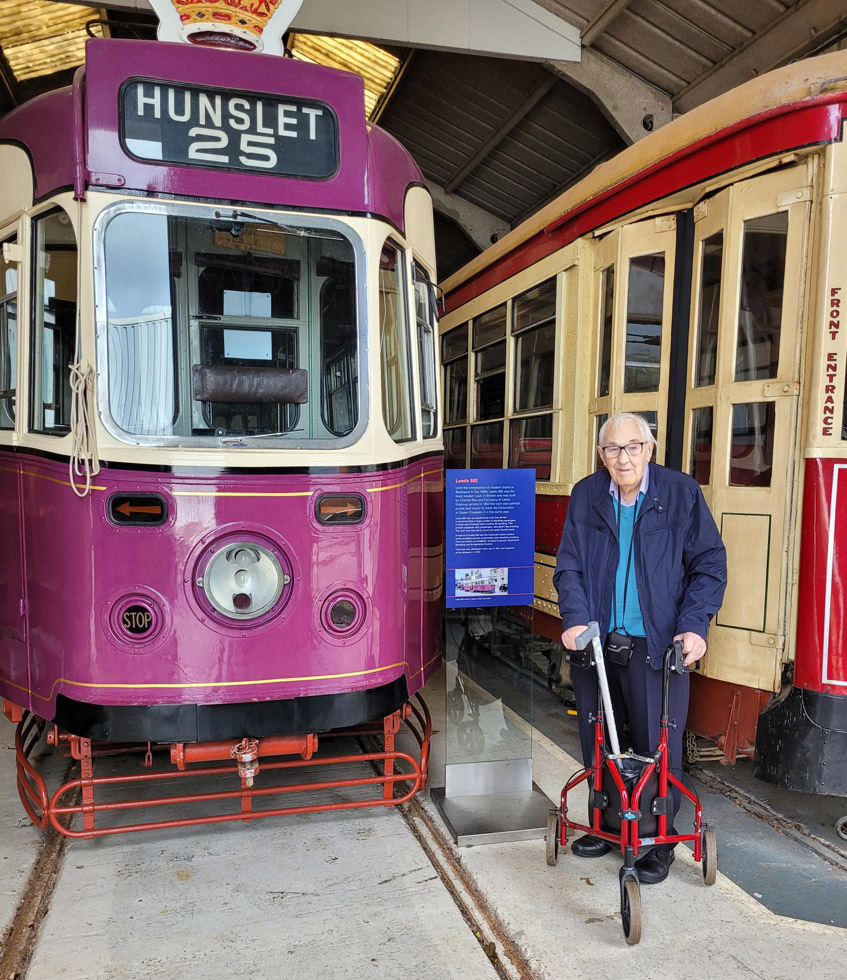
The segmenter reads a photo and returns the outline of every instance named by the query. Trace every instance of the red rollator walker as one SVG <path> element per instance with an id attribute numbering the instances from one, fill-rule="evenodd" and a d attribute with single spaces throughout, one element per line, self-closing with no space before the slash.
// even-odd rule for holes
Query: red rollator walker
<path id="1" fill-rule="evenodd" d="M 592 622 L 576 641 L 578 650 L 587 652 L 585 667 L 595 666 L 598 674 L 598 704 L 595 716 L 594 765 L 575 774 L 562 789 L 560 809 L 550 811 L 546 839 L 547 864 L 556 866 L 560 846 L 566 846 L 568 829 L 589 833 L 620 847 L 624 862 L 619 872 L 622 927 L 627 943 L 633 945 L 640 941 L 642 924 L 640 884 L 635 863 L 641 847 L 693 841 L 695 860 L 702 862 L 703 877 L 707 885 L 715 884 L 717 869 L 717 847 L 715 833 L 703 824 L 700 799 L 671 773 L 668 743 L 668 697 L 670 674 L 688 672 L 683 663 L 682 644 L 677 641 L 666 649 L 663 666 L 663 689 L 659 744 L 652 756 L 641 756 L 631 751 L 621 754 L 610 695 L 598 623 Z M 677 789 L 693 803 L 695 812 L 693 834 L 669 833 L 673 815 L 672 788 Z M 589 810 L 592 814 L 592 827 L 568 819 L 568 795 L 575 787 L 590 779 Z M 607 748 L 605 740 L 607 727 L 611 751 Z"/>

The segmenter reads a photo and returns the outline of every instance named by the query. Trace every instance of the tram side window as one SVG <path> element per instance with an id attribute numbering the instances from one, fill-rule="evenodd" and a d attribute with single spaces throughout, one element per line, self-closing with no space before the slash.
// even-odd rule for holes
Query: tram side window
<path id="1" fill-rule="evenodd" d="M 603 271 L 601 283 L 601 343 L 598 369 L 597 392 L 597 397 L 604 397 L 609 395 L 610 387 L 612 338 L 614 314 L 614 289 L 615 271 L 613 265 Z"/>
<path id="2" fill-rule="evenodd" d="M 53 435 L 63 435 L 69 431 L 71 399 L 69 367 L 75 360 L 76 311 L 77 301 L 77 246 L 70 218 L 61 210 L 39 218 L 34 222 L 35 286 L 33 301 L 31 426 L 33 430 Z"/>
<path id="3" fill-rule="evenodd" d="M 723 232 L 718 232 L 703 241 L 701 257 L 701 278 L 699 308 L 699 323 L 695 387 L 711 386 L 715 381 L 717 347 L 721 293 L 723 248 Z"/>
<path id="4" fill-rule="evenodd" d="M 512 309 L 512 331 L 515 336 L 515 410 L 519 412 L 553 409 L 553 395 L 556 295 L 556 281 L 553 277 L 515 298 Z M 551 413 L 512 420 L 509 424 L 509 465 L 516 468 L 535 468 L 537 480 L 549 480 L 551 472 L 553 421 Z"/>
<path id="5" fill-rule="evenodd" d="M 659 385 L 662 336 L 662 320 L 664 296 L 665 260 L 663 253 L 633 257 L 630 262 L 628 290 L 624 392 L 657 392 Z"/>
<path id="6" fill-rule="evenodd" d="M 708 407 L 695 409 L 692 414 L 692 436 L 691 457 L 689 471 L 691 476 L 702 486 L 709 485 L 711 478 L 713 423 L 713 407 Z"/>
<path id="7" fill-rule="evenodd" d="M 468 343 L 469 325 L 465 323 L 442 336 L 442 361 L 444 368 L 444 397 L 445 427 L 444 432 L 445 466 L 449 468 L 464 468 L 467 464 L 467 428 L 468 376 Z M 457 427 L 447 428 L 448 424 L 461 423 Z"/>
<path id="8" fill-rule="evenodd" d="M 0 243 L 0 429 L 10 429 L 14 427 L 15 394 L 16 386 L 17 318 L 17 264 L 6 260 Z M 8 244 L 16 244 L 16 238 L 10 238 Z"/>
<path id="9" fill-rule="evenodd" d="M 414 267 L 416 324 L 418 341 L 421 387 L 422 434 L 425 439 L 435 437 L 437 430 L 437 402 L 435 368 L 435 341 L 436 309 L 433 287 L 424 269 L 417 262 Z"/>
<path id="10" fill-rule="evenodd" d="M 383 415 L 388 433 L 396 443 L 414 438 L 411 404 L 411 376 L 408 338 L 409 334 L 404 291 L 403 253 L 395 246 L 388 242 L 383 248 L 380 259 L 379 276 L 380 289 L 379 296 Z"/>
<path id="11" fill-rule="evenodd" d="M 738 404 L 733 406 L 730 470 L 730 485 L 743 487 L 767 487 L 771 486 L 774 441 L 775 407 L 774 402 Z"/>
<path id="12" fill-rule="evenodd" d="M 472 341 L 474 372 L 474 421 L 478 422 L 504 418 L 506 402 L 506 305 L 504 304 L 474 320 Z M 503 464 L 503 422 L 474 425 L 471 431 L 470 464 L 472 468 L 501 468 Z"/>
<path id="13" fill-rule="evenodd" d="M 324 255 L 317 262 L 317 275 L 330 275 L 323 284 L 320 293 L 321 343 L 321 359 L 323 367 L 323 387 L 322 410 L 324 423 L 329 431 L 338 436 L 348 435 L 355 428 L 358 418 L 358 376 L 356 310 L 353 262 Z"/>
<path id="14" fill-rule="evenodd" d="M 778 368 L 788 225 L 788 213 L 784 212 L 745 221 L 744 231 L 740 302 L 738 320 L 735 381 L 743 381 L 778 377 Z"/>

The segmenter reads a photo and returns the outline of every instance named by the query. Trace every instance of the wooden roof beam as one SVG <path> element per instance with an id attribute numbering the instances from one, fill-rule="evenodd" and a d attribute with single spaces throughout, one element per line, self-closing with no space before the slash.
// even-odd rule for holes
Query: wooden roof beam
<path id="1" fill-rule="evenodd" d="M 584 47 L 590 47 L 611 22 L 631 4 L 632 0 L 610 0 L 605 6 L 588 24 L 581 34 L 581 42 Z"/>

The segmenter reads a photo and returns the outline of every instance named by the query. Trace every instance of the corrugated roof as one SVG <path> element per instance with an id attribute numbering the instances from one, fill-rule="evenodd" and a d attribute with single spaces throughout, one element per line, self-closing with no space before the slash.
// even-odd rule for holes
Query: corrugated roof
<path id="1" fill-rule="evenodd" d="M 363 78 L 365 85 L 365 105 L 368 118 L 372 117 L 379 102 L 393 82 L 400 65 L 400 59 L 376 45 L 363 41 L 315 35 L 293 34 L 289 41 L 289 50 L 296 59 L 357 73 Z"/>
<path id="2" fill-rule="evenodd" d="M 89 36 L 84 24 L 101 16 L 100 10 L 43 0 L 3 0 L 0 10 L 0 46 L 17 81 L 24 81 L 38 76 L 47 75 L 81 64 L 84 59 L 84 45 Z M 92 32 L 102 37 L 102 28 L 95 26 Z"/>

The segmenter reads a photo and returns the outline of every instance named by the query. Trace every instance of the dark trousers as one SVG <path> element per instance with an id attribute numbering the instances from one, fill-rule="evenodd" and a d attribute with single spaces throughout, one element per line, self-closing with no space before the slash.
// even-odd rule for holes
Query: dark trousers
<path id="1" fill-rule="evenodd" d="M 646 638 L 635 638 L 634 649 L 628 665 L 623 667 L 605 663 L 621 751 L 631 748 L 638 754 L 647 756 L 656 750 L 659 740 L 663 678 L 663 670 L 654 670 L 647 660 Z M 594 741 L 594 724 L 588 718 L 595 713 L 598 702 L 598 684 L 596 668 L 571 667 L 571 681 L 575 692 L 583 762 L 586 767 L 593 765 Z M 669 712 L 670 726 L 668 734 L 671 772 L 680 780 L 683 751 L 683 737 L 688 710 L 690 674 L 679 675 L 671 673 L 669 689 Z M 674 816 L 679 809 L 681 793 L 673 788 Z M 629 726 L 629 735 L 624 734 L 624 725 Z"/>

